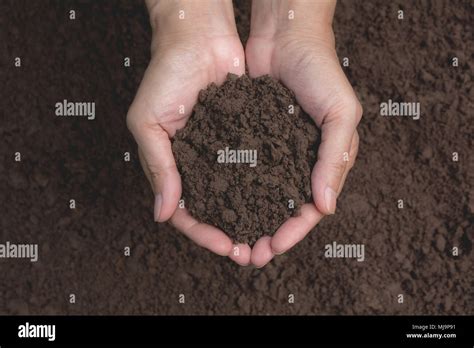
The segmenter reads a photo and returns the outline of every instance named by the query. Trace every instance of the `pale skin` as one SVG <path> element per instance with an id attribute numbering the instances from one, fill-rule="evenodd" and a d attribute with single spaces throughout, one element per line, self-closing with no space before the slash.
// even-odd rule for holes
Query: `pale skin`
<path id="1" fill-rule="evenodd" d="M 153 30 L 152 57 L 134 101 L 127 116 L 127 124 L 137 142 L 140 161 L 155 195 L 154 217 L 157 222 L 168 221 L 197 244 L 219 255 L 227 256 L 240 265 L 264 266 L 275 256 L 286 252 L 305 237 L 325 215 L 335 214 L 337 200 L 349 171 L 353 167 L 358 149 L 359 139 L 356 128 L 362 116 L 362 108 L 340 65 L 335 49 L 332 21 L 336 1 L 274 0 L 253 0 L 251 30 L 245 50 L 237 34 L 231 0 L 147 0 Z M 251 77 L 268 74 L 280 80 L 295 93 L 298 102 L 322 131 L 322 140 L 311 179 L 314 202 L 305 204 L 298 215 L 285 221 L 273 236 L 265 236 L 258 240 L 252 248 L 248 245 L 234 244 L 224 232 L 214 227 L 197 221 L 185 209 L 177 207 L 182 193 L 181 181 L 171 149 L 171 139 L 177 130 L 183 128 L 190 116 L 199 92 L 213 82 L 221 84 L 229 72 L 239 75 L 245 74 L 245 63 Z"/>

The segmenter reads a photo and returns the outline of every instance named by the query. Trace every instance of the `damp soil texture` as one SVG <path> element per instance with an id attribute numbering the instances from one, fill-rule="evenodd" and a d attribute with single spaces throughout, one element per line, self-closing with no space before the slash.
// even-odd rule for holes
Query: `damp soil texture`
<path id="1" fill-rule="evenodd" d="M 238 77 L 229 73 L 227 80 L 219 87 L 213 84 L 199 94 L 198 102 L 185 128 L 179 131 L 174 138 L 173 151 L 182 179 L 184 204 L 192 216 L 203 222 L 214 225 L 228 234 L 233 241 L 252 245 L 263 235 L 273 235 L 282 223 L 297 212 L 303 203 L 312 202 L 310 175 L 315 162 L 319 141 L 319 133 L 312 119 L 298 106 L 293 93 L 269 75 L 253 79 L 245 75 Z"/>
<path id="2" fill-rule="evenodd" d="M 167 224 L 154 224 L 150 188 L 140 166 L 135 143 L 126 126 L 125 117 L 149 61 L 150 31 L 145 5 L 138 1 L 28 1 L 6 0 L 0 2 L 0 70 L 2 93 L 0 104 L 0 243 L 38 243 L 39 260 L 0 259 L 0 314 L 432 314 L 474 314 L 472 298 L 474 183 L 472 153 L 474 138 L 472 73 L 474 69 L 473 14 L 471 1 L 364 1 L 342 0 L 337 3 L 334 25 L 338 57 L 349 59 L 349 66 L 342 66 L 365 110 L 359 129 L 360 153 L 340 195 L 336 215 L 324 218 L 302 242 L 261 269 L 245 268 L 200 248 Z M 55 117 L 54 104 L 63 100 L 96 102 L 96 120 Z M 380 104 L 389 100 L 421 103 L 420 120 L 403 117 L 380 117 Z M 365 244 L 365 260 L 325 258 L 325 246 L 334 242 Z M 237 15 L 239 33 L 248 34 L 249 2 L 239 0 Z M 69 20 L 69 10 L 76 9 L 76 20 Z M 21 68 L 14 67 L 15 57 L 21 57 Z M 186 304 L 179 304 L 179 294 L 186 295 Z M 124 67 L 124 57 L 130 57 L 131 67 Z M 76 294 L 76 304 L 69 303 L 70 294 Z M 289 293 L 295 295 L 295 303 L 288 304 Z M 404 10 L 404 20 L 398 20 L 398 10 Z M 21 162 L 14 161 L 16 152 L 21 153 Z M 71 198 L 77 203 L 75 209 L 70 209 Z M 125 247 L 130 247 L 130 256 L 124 256 Z M 453 66 L 453 57 L 458 58 L 458 66 Z"/>

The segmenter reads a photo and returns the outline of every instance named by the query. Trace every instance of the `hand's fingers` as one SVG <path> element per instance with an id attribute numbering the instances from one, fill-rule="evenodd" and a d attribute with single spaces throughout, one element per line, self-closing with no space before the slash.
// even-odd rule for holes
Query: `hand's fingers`
<path id="1" fill-rule="evenodd" d="M 338 197 L 341 192 L 349 172 L 353 167 L 355 163 L 355 160 L 357 156 L 359 145 L 359 136 L 357 131 L 356 129 L 353 136 L 348 158 L 348 162 L 346 166 L 346 168 L 337 193 Z"/>
<path id="2" fill-rule="evenodd" d="M 304 204 L 301 208 L 299 215 L 290 218 L 281 225 L 271 240 L 271 247 L 274 254 L 278 255 L 287 251 L 304 238 L 319 222 L 323 216 L 316 208 L 314 204 Z"/>
<path id="3" fill-rule="evenodd" d="M 230 254 L 229 253 L 229 258 L 236 262 L 238 264 L 242 266 L 246 266 L 250 264 L 251 249 L 249 245 L 247 244 L 237 244 L 235 245 L 234 245 Z"/>
<path id="4" fill-rule="evenodd" d="M 171 148 L 171 143 L 166 131 L 162 129 L 160 125 L 135 124 L 129 121 L 129 127 L 138 144 L 140 153 L 140 160 L 144 170 L 155 194 L 155 202 L 154 213 L 155 221 L 165 221 L 169 219 L 176 209 L 181 195 L 181 180 L 176 166 Z"/>
<path id="5" fill-rule="evenodd" d="M 273 42 L 270 43 L 267 39 L 256 37 L 251 37 L 248 41 L 246 47 L 245 53 L 246 57 L 247 65 L 249 75 L 253 78 L 267 74 L 271 74 L 271 61 L 270 63 L 271 52 L 274 48 L 273 46 Z"/>
<path id="6" fill-rule="evenodd" d="M 205 248 L 221 256 L 227 256 L 231 253 L 233 245 L 229 237 L 220 230 L 215 227 L 197 221 L 185 209 L 178 208 L 171 218 L 170 222 L 174 226 L 190 239 L 200 246 Z"/>
<path id="7" fill-rule="evenodd" d="M 251 263 L 258 268 L 265 266 L 269 262 L 270 262 L 274 255 L 271 248 L 271 236 L 263 236 L 257 241 L 253 247 L 251 254 Z"/>
<path id="8" fill-rule="evenodd" d="M 352 138 L 362 113 L 359 102 L 349 103 L 349 107 L 345 106 L 331 111 L 324 119 L 321 126 L 322 138 L 318 153 L 318 159 L 312 173 L 312 191 L 316 206 L 321 213 L 328 214 L 334 214 L 336 207 L 337 193 L 341 184 L 346 168 Z"/>

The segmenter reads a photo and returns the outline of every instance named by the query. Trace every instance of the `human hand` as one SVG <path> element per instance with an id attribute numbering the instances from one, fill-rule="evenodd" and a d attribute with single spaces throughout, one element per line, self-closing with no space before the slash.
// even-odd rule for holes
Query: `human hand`
<path id="1" fill-rule="evenodd" d="M 170 219 L 171 223 L 196 243 L 220 255 L 229 256 L 233 248 L 230 238 L 215 227 L 200 223 L 190 216 L 186 209 L 176 209 L 181 195 L 181 181 L 172 152 L 170 139 L 178 129 L 183 128 L 190 116 L 200 90 L 205 88 L 212 82 L 219 84 L 225 80 L 228 72 L 241 75 L 245 72 L 245 58 L 243 48 L 237 33 L 233 15 L 232 2 L 228 0 L 218 2 L 208 1 L 165 1 L 149 0 L 147 4 L 153 30 L 153 37 L 151 51 L 152 57 L 134 101 L 129 110 L 127 117 L 127 124 L 138 145 L 141 164 L 155 194 L 154 216 L 156 221 L 162 222 Z M 238 255 L 231 255 L 232 259 L 241 264 L 246 264 L 250 258 L 250 249 L 242 247 Z"/>
<path id="2" fill-rule="evenodd" d="M 294 93 L 299 104 L 310 115 L 321 130 L 322 136 L 317 162 L 313 169 L 311 179 L 314 204 L 305 204 L 298 216 L 289 218 L 278 230 L 273 237 L 266 236 L 257 241 L 251 253 L 251 260 L 254 265 L 261 267 L 271 260 L 274 256 L 285 252 L 304 238 L 323 216 L 335 213 L 337 197 L 341 191 L 348 173 L 354 164 L 358 149 L 359 139 L 356 128 L 362 116 L 362 108 L 340 65 L 335 49 L 335 43 L 332 28 L 332 20 L 336 1 L 318 2 L 306 2 L 298 0 L 260 0 L 253 2 L 251 31 L 246 48 L 246 58 L 250 76 L 255 77 L 268 74 L 281 81 Z"/>

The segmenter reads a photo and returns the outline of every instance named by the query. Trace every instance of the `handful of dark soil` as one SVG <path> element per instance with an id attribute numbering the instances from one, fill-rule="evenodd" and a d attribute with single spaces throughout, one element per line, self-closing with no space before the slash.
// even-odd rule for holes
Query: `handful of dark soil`
<path id="1" fill-rule="evenodd" d="M 194 217 L 202 222 L 216 226 L 226 232 L 234 242 L 254 244 L 262 235 L 273 235 L 281 224 L 294 214 L 302 204 L 312 201 L 310 175 L 315 162 L 320 138 L 319 131 L 312 120 L 297 104 L 293 93 L 277 81 L 268 76 L 252 79 L 245 75 L 241 77 L 229 74 L 227 79 L 220 88 L 214 84 L 201 91 L 192 115 L 184 129 L 178 131 L 173 141 L 173 150 L 182 179 L 184 201 L 186 207 Z"/>

